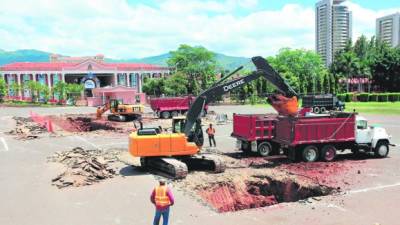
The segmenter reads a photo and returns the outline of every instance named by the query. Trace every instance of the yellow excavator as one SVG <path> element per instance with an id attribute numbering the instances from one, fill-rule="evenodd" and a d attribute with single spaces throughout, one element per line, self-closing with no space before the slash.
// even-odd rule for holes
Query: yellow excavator
<path id="1" fill-rule="evenodd" d="M 122 100 L 112 99 L 111 100 L 101 107 L 97 107 L 96 113 L 97 119 L 101 119 L 103 114 L 107 111 L 110 110 L 110 114 L 107 115 L 108 120 L 113 121 L 123 122 L 135 120 L 140 119 L 144 111 L 144 106 L 140 104 L 130 105 L 132 104 L 124 104 L 123 105 Z"/>
<path id="2" fill-rule="evenodd" d="M 298 107 L 297 94 L 286 82 L 268 63 L 263 57 L 253 57 L 252 60 L 258 70 L 249 75 L 230 81 L 225 80 L 244 67 L 240 67 L 230 74 L 221 79 L 208 89 L 202 92 L 191 105 L 185 117 L 174 117 L 172 121 L 172 133 L 164 133 L 160 128 L 143 128 L 142 123 L 140 128 L 136 132 L 132 132 L 129 136 L 129 150 L 130 154 L 136 157 L 140 157 L 140 161 L 142 166 L 157 170 L 174 178 L 183 178 L 187 175 L 188 169 L 194 169 L 199 168 L 212 171 L 216 173 L 225 171 L 225 164 L 221 157 L 211 154 L 206 154 L 200 153 L 204 140 L 201 122 L 201 113 L 206 105 L 219 97 L 256 79 L 263 77 L 277 87 L 279 93 L 273 95 L 268 98 L 270 104 L 277 110 L 280 115 L 295 116 L 298 112 Z"/>

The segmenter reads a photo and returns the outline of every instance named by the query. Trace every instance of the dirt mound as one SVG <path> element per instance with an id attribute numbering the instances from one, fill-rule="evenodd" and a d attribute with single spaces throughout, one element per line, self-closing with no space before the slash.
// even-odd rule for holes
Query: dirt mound
<path id="1" fill-rule="evenodd" d="M 40 134 L 47 133 L 47 129 L 38 124 L 34 122 L 33 122 L 31 118 L 18 117 L 14 117 L 12 118 L 16 121 L 16 125 L 15 129 L 8 132 L 7 133 L 11 135 L 16 135 L 15 139 L 22 140 L 27 140 L 34 139 L 38 138 Z"/>
<path id="2" fill-rule="evenodd" d="M 67 167 L 65 171 L 52 180 L 53 184 L 59 188 L 62 188 L 70 186 L 76 186 L 74 187 L 89 185 L 99 182 L 99 181 L 114 177 L 116 173 L 114 168 L 112 168 L 114 162 L 118 161 L 118 156 L 120 153 L 120 151 L 112 151 L 90 150 L 86 150 L 82 148 L 78 147 L 69 151 L 59 152 L 48 158 L 49 162 L 56 162 L 64 164 Z"/>

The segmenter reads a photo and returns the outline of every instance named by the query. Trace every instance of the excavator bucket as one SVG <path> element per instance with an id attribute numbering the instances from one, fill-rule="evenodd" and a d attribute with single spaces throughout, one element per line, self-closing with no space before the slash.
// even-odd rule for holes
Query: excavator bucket
<path id="1" fill-rule="evenodd" d="M 291 97 L 293 98 L 288 98 L 282 95 L 278 94 L 274 95 L 273 95 L 268 98 L 268 101 L 272 106 L 280 115 L 289 116 L 296 116 L 298 113 L 298 101 L 296 96 Z"/>

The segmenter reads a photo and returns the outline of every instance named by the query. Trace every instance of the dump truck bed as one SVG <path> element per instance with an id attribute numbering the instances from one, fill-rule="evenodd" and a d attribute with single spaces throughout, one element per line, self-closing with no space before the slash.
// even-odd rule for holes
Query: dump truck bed
<path id="1" fill-rule="evenodd" d="M 318 116 L 292 117 L 277 117 L 275 133 L 276 135 L 274 140 L 284 146 L 293 146 L 307 144 L 347 142 L 355 142 L 355 113 L 338 113 L 334 115 Z"/>
<path id="2" fill-rule="evenodd" d="M 241 140 L 250 141 L 261 140 L 259 139 L 266 140 L 270 140 L 274 138 L 275 132 L 275 124 L 277 120 L 277 115 L 273 114 L 233 114 L 233 132 L 231 136 Z"/>

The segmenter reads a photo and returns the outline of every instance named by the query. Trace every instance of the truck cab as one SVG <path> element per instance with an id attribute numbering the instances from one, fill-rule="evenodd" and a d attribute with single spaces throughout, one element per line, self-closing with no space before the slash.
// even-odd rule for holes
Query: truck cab
<path id="1" fill-rule="evenodd" d="M 368 126 L 368 122 L 366 118 L 356 115 L 356 147 L 351 150 L 356 153 L 362 148 L 365 152 L 374 152 L 376 156 L 382 158 L 387 156 L 389 152 L 390 139 L 391 137 L 384 128 L 377 126 Z"/>

